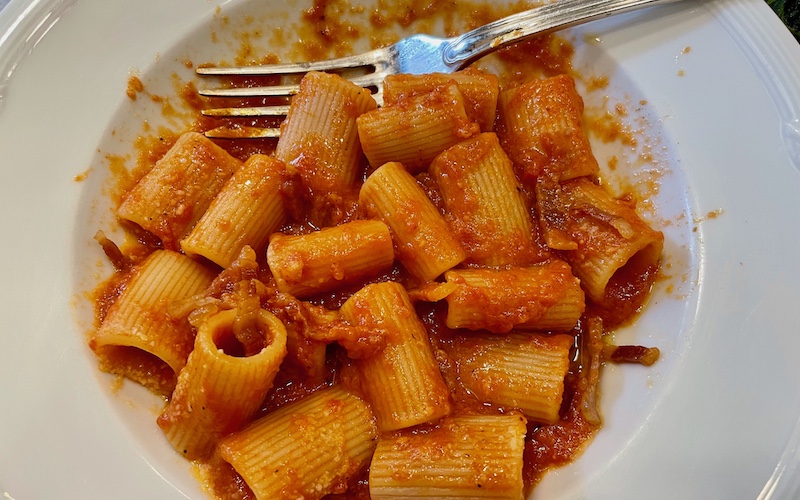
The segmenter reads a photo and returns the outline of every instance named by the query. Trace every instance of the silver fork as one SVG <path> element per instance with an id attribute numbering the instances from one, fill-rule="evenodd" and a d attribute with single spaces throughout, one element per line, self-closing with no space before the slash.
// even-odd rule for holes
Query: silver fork
<path id="1" fill-rule="evenodd" d="M 608 16 L 674 0 L 556 0 L 551 3 L 503 18 L 456 37 L 441 38 L 420 34 L 407 37 L 392 45 L 357 55 L 315 62 L 231 67 L 198 67 L 197 74 L 207 76 L 237 76 L 298 75 L 312 71 L 342 72 L 349 70 L 361 70 L 362 74 L 349 79 L 358 86 L 375 89 L 374 97 L 382 105 L 382 85 L 385 77 L 392 74 L 450 73 L 461 69 L 478 59 L 505 46 L 542 34 L 573 26 Z M 260 97 L 289 97 L 297 93 L 299 85 L 275 85 L 256 87 L 239 87 L 219 89 L 203 89 L 198 92 L 207 97 L 255 98 Z M 288 104 L 279 106 L 229 107 L 202 110 L 204 115 L 219 117 L 249 117 L 282 116 L 288 113 Z M 211 130 L 205 134 L 215 138 L 251 138 L 280 136 L 277 128 L 260 129 L 245 135 L 226 131 L 225 127 Z"/>

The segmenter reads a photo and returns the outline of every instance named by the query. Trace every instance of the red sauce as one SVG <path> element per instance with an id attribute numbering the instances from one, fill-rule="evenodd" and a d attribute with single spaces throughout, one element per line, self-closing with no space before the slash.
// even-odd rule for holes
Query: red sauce
<path id="1" fill-rule="evenodd" d="M 656 265 L 640 266 L 633 262 L 622 267 L 610 280 L 606 290 L 605 304 L 588 303 L 587 314 L 603 318 L 605 328 L 612 329 L 616 328 L 635 318 L 642 309 L 650 295 L 651 289 L 659 270 Z"/>

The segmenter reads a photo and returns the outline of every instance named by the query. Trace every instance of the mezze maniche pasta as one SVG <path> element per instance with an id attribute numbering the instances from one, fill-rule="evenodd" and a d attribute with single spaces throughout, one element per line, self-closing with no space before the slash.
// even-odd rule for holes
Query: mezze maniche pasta
<path id="1" fill-rule="evenodd" d="M 185 132 L 122 199 L 116 215 L 144 243 L 120 248 L 99 233 L 97 237 L 118 270 L 108 284 L 98 290 L 98 327 L 89 340 L 102 369 L 144 385 L 167 400 L 155 421 L 176 453 L 196 462 L 211 494 L 222 498 L 295 499 L 344 495 L 349 498 L 523 498 L 546 470 L 575 458 L 601 426 L 597 388 L 601 364 L 610 360 L 650 364 L 659 356 L 656 348 L 612 345 L 603 331 L 627 319 L 608 314 L 620 305 L 619 288 L 640 287 L 635 309 L 643 304 L 660 262 L 663 235 L 640 217 L 631 199 L 617 199 L 601 184 L 582 121 L 583 103 L 570 76 L 562 75 L 501 89 L 497 76 L 472 69 L 453 75 L 398 75 L 387 79 L 387 99 L 380 107 L 368 92 L 333 74 L 309 73 L 294 98 L 275 150 L 241 159 L 197 132 Z"/>

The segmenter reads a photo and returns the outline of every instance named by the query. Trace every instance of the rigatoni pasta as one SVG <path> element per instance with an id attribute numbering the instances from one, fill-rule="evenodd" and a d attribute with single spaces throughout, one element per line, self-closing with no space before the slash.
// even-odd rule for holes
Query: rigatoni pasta
<path id="1" fill-rule="evenodd" d="M 505 150 L 514 163 L 520 180 L 524 183 L 531 183 L 546 171 L 563 181 L 578 177 L 597 175 L 599 168 L 583 126 L 584 102 L 576 90 L 574 80 L 569 75 L 559 75 L 546 79 L 536 80 L 502 91 L 498 100 L 498 118 L 497 133 Z"/>
<path id="2" fill-rule="evenodd" d="M 468 339 L 468 348 L 460 351 L 461 357 L 456 359 L 464 386 L 482 400 L 506 408 L 518 408 L 530 421 L 554 425 L 560 418 L 566 376 L 570 366 L 570 353 L 574 343 L 574 336 L 564 334 L 511 333 L 502 337 L 477 334 Z"/>
<path id="3" fill-rule="evenodd" d="M 512 265 L 523 265 L 541 260 L 538 248 L 535 243 L 536 229 L 514 173 L 511 162 L 501 147 L 495 133 L 484 133 L 452 146 L 435 158 L 430 167 L 430 172 L 436 180 L 444 201 L 446 212 L 457 235 L 464 244 L 470 263 L 489 266 Z"/>
<path id="4" fill-rule="evenodd" d="M 603 304 L 606 300 L 606 288 L 613 276 L 627 265 L 638 270 L 657 267 L 663 248 L 663 234 L 650 228 L 637 214 L 634 206 L 623 200 L 614 198 L 606 189 L 585 178 L 579 178 L 549 190 L 538 189 L 541 218 L 545 227 L 551 226 L 575 242 L 574 247 L 565 253 L 566 258 L 587 293 L 594 301 Z M 552 198 L 557 198 L 556 209 L 553 208 Z"/>
<path id="5" fill-rule="evenodd" d="M 218 439 L 240 429 L 258 409 L 272 384 L 287 350 L 286 327 L 271 313 L 262 309 L 249 311 L 236 308 L 209 314 L 199 326 L 192 351 L 185 366 L 180 372 L 176 388 L 169 402 L 156 421 L 174 448 L 188 459 L 192 460 L 206 457 L 212 452 Z"/>
<path id="6" fill-rule="evenodd" d="M 110 309 L 99 328 L 90 340 L 91 348 L 102 358 L 116 357 L 120 360 L 105 368 L 110 371 L 124 375 L 157 390 L 173 390 L 176 376 L 184 366 L 193 348 L 194 334 L 186 318 L 172 318 L 168 313 L 169 305 L 201 292 L 211 283 L 214 275 L 211 271 L 182 254 L 166 250 L 159 250 L 152 253 L 143 263 L 132 270 L 127 286 Z M 172 376 L 164 382 L 160 382 L 147 373 L 140 373 L 141 357 L 135 353 L 131 356 L 114 356 L 119 349 L 141 351 L 153 356 L 169 367 Z"/>
<path id="7" fill-rule="evenodd" d="M 364 328 L 384 332 L 385 344 L 380 352 L 365 359 L 353 360 L 359 375 L 359 383 L 377 418 L 378 426 L 381 431 L 390 431 L 414 426 L 436 420 L 450 413 L 449 393 L 433 356 L 426 331 L 416 314 L 405 289 L 399 283 L 385 282 L 366 286 L 354 295 L 342 306 L 341 311 L 345 319 Z"/>
<path id="8" fill-rule="evenodd" d="M 454 285 L 454 289 L 445 297 L 448 305 L 446 323 L 449 328 L 464 328 L 474 330 L 486 330 L 496 333 L 506 333 L 514 329 L 551 331 L 567 331 L 574 327 L 585 310 L 585 297 L 579 281 L 572 273 L 568 264 L 563 261 L 554 260 L 533 266 L 506 269 L 464 269 L 448 271 L 445 275 L 446 283 Z"/>
<path id="9" fill-rule="evenodd" d="M 380 221 L 365 220 L 355 221 L 304 235 L 293 236 L 276 233 L 270 238 L 267 254 L 267 260 L 280 291 L 302 298 L 326 291 L 377 274 L 390 268 L 394 260 L 394 251 L 388 226 Z"/>
<path id="10" fill-rule="evenodd" d="M 399 100 L 390 106 L 386 106 L 362 115 L 357 119 L 358 131 L 364 152 L 371 166 L 375 168 L 392 161 L 402 163 L 412 174 L 426 169 L 431 160 L 447 148 L 470 136 L 477 134 L 480 130 L 478 124 L 470 120 L 466 114 L 463 97 L 456 83 L 449 82 L 423 95 Z"/>
<path id="11" fill-rule="evenodd" d="M 229 180 L 191 231 L 180 243 L 182 250 L 189 256 L 199 255 L 215 263 L 223 268 L 228 267 L 238 256 L 244 246 L 249 246 L 259 253 L 265 249 L 269 236 L 280 228 L 286 218 L 286 214 L 281 189 L 284 177 L 285 165 L 277 159 L 264 155 L 257 154 L 249 157 L 245 164 Z"/>
<path id="12" fill-rule="evenodd" d="M 362 185 L 359 196 L 359 201 L 364 211 L 369 215 L 385 222 L 390 228 L 395 245 L 397 258 L 410 273 L 424 282 L 428 282 L 438 277 L 445 271 L 459 264 L 466 258 L 466 254 L 460 243 L 452 233 L 446 221 L 413 177 L 397 162 L 390 162 L 375 170 Z"/>
<path id="13" fill-rule="evenodd" d="M 347 194 L 356 189 L 355 183 L 357 173 L 362 161 L 362 149 L 355 121 L 360 115 L 377 107 L 376 102 L 368 91 L 336 75 L 311 71 L 302 79 L 298 93 L 294 96 L 286 119 L 281 126 L 281 137 L 276 146 L 275 157 L 284 162 L 291 171 L 298 173 L 310 195 L 307 201 L 311 206 L 308 217 L 317 224 L 324 225 L 334 224 L 343 221 Z"/>
<path id="14" fill-rule="evenodd" d="M 318 391 L 300 401 L 286 406 L 256 421 L 246 428 L 222 439 L 219 446 L 220 456 L 230 463 L 245 480 L 258 500 L 298 498 L 317 499 L 335 492 L 369 462 L 375 447 L 378 433 L 373 416 L 367 404 L 355 395 L 337 386 Z"/>
<path id="15" fill-rule="evenodd" d="M 187 132 L 180 137 L 171 148 L 154 166 L 125 196 L 117 211 L 120 218 L 134 223 L 158 237 L 167 249 L 178 250 L 180 240 L 203 214 L 226 182 L 241 166 L 240 162 L 219 146 L 198 132 Z"/>
<path id="16" fill-rule="evenodd" d="M 385 105 L 390 106 L 410 97 L 428 94 L 438 87 L 451 81 L 455 82 L 464 99 L 464 105 L 467 116 L 479 125 L 481 131 L 485 132 L 492 131 L 494 127 L 499 89 L 498 77 L 493 74 L 470 67 L 450 74 L 434 73 L 418 75 L 404 74 L 398 74 L 388 75 L 384 81 L 383 99 Z"/>
<path id="17" fill-rule="evenodd" d="M 508 499 L 521 500 L 524 494 L 522 472 L 526 430 L 526 420 L 521 414 L 483 415 L 454 417 L 446 419 L 437 427 L 428 431 L 406 435 L 396 434 L 382 437 L 379 441 L 370 465 L 369 480 L 372 500 L 410 498 Z"/>

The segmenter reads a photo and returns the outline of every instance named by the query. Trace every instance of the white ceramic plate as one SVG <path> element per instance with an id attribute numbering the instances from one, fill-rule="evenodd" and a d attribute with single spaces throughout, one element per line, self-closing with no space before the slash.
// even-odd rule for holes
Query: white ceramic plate
<path id="1" fill-rule="evenodd" d="M 533 498 L 796 498 L 800 490 L 800 271 L 796 263 L 800 232 L 800 48 L 761 0 L 715 0 L 703 3 L 691 1 L 595 23 L 571 32 L 580 47 L 575 62 L 582 72 L 611 75 L 608 104 L 596 95 L 587 97 L 588 107 L 625 103 L 632 126 L 648 125 L 641 147 L 655 153 L 656 161 L 622 176 L 635 189 L 647 183 L 656 169 L 660 188 L 653 202 L 667 238 L 666 256 L 670 278 L 659 284 L 646 313 L 634 327 L 618 333 L 620 340 L 660 346 L 663 358 L 653 367 L 608 367 L 603 387 L 604 430 L 580 460 L 547 476 Z M 0 284 L 0 493 L 16 500 L 60 498 L 204 498 L 186 463 L 167 446 L 154 423 L 160 402 L 132 383 L 113 393 L 110 378 L 100 373 L 83 337 L 92 314 L 82 294 L 107 272 L 92 234 L 111 225 L 107 202 L 101 195 L 108 172 L 106 155 L 125 155 L 143 120 L 160 121 L 158 104 L 131 103 L 124 95 L 128 76 L 139 74 L 154 93 L 171 94 L 173 71 L 185 79 L 192 75 L 182 62 L 228 59 L 238 41 L 226 37 L 217 8 L 235 22 L 250 12 L 259 20 L 288 24 L 284 2 L 202 0 L 10 1 L 0 13 Z"/>

